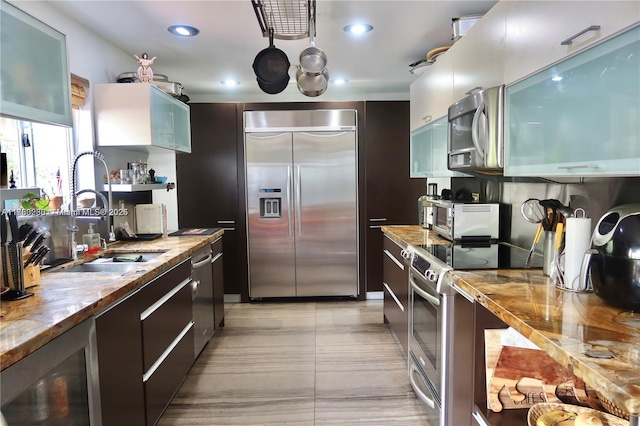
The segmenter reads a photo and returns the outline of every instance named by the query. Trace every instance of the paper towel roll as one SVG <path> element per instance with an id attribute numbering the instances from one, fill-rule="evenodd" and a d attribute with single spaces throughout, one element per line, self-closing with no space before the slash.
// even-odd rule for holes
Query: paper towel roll
<path id="1" fill-rule="evenodd" d="M 574 218 L 566 218 L 565 250 L 564 255 L 564 269 L 565 287 L 570 290 L 577 291 L 581 291 L 579 279 L 580 270 L 585 252 L 590 248 L 591 226 L 591 218 Z"/>

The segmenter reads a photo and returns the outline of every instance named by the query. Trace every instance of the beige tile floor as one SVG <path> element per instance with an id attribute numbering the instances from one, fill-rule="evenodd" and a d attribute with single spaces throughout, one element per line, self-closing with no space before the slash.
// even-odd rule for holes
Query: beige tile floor
<path id="1" fill-rule="evenodd" d="M 220 330 L 200 355 L 187 378 L 159 422 L 159 426 L 176 425 L 397 425 L 409 426 L 428 424 L 421 412 L 419 403 L 408 382 L 406 362 L 398 345 L 383 322 L 382 301 L 331 301 L 279 303 L 227 304 L 224 329 Z"/>

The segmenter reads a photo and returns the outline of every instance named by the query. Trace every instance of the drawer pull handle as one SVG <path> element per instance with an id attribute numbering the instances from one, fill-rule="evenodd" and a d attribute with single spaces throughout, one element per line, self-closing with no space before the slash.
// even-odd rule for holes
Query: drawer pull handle
<path id="1" fill-rule="evenodd" d="M 591 31 L 597 31 L 601 29 L 600 25 L 593 25 L 566 39 L 559 44 L 564 45 L 571 45 L 574 40 L 584 34 Z"/>
<path id="2" fill-rule="evenodd" d="M 152 314 L 173 296 L 177 293 L 183 288 L 187 285 L 191 283 L 191 279 L 187 278 L 167 293 L 146 309 L 140 314 L 140 320 L 143 321 Z"/>
<path id="3" fill-rule="evenodd" d="M 173 350 L 180 342 L 183 338 L 190 330 L 194 326 L 194 322 L 190 321 L 184 328 L 180 333 L 174 340 L 165 350 L 162 354 L 150 368 L 143 375 L 143 382 L 147 382 L 149 379 L 166 358 L 170 355 Z"/>
<path id="4" fill-rule="evenodd" d="M 386 282 L 383 282 L 383 285 L 398 306 L 401 310 L 403 312 L 406 310 L 395 294 L 391 289 Z"/>

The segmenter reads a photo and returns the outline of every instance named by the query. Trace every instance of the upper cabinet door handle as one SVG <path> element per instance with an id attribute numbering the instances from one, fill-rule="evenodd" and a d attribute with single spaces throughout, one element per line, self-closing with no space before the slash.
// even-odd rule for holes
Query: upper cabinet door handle
<path id="1" fill-rule="evenodd" d="M 592 25 L 576 34 L 572 36 L 561 42 L 561 45 L 571 45 L 574 39 L 575 39 L 588 32 L 592 31 L 596 31 L 600 30 L 601 26 L 599 25 Z"/>

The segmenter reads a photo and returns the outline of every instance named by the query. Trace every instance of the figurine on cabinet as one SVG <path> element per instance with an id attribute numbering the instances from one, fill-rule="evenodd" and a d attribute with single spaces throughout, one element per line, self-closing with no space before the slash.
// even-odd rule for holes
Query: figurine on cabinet
<path id="1" fill-rule="evenodd" d="M 153 72 L 150 66 L 151 66 L 156 58 L 155 56 L 151 59 L 148 58 L 148 54 L 145 52 L 140 56 L 133 54 L 139 64 L 140 65 L 137 70 L 137 75 L 138 79 L 142 82 L 149 82 L 153 81 Z"/>

